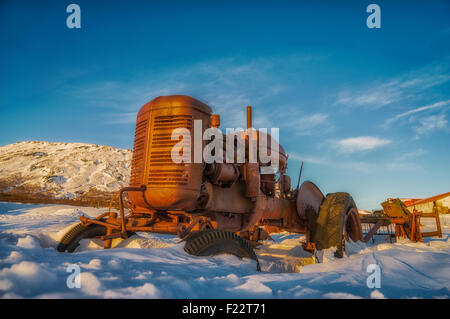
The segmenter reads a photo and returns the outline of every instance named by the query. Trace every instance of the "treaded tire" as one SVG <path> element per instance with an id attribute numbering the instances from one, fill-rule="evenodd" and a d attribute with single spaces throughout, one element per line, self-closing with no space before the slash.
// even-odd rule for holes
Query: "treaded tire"
<path id="1" fill-rule="evenodd" d="M 185 239 L 186 243 L 184 249 L 186 253 L 197 256 L 211 256 L 228 253 L 236 256 L 240 258 L 244 258 L 246 257 L 255 260 L 257 263 L 257 270 L 260 271 L 260 266 L 259 261 L 253 249 L 245 239 L 233 232 L 221 230 L 203 230 L 191 234 Z"/>
<path id="2" fill-rule="evenodd" d="M 91 224 L 87 226 L 82 225 L 82 223 L 78 223 L 71 228 L 63 237 L 57 247 L 58 252 L 64 252 L 66 251 L 70 253 L 74 252 L 79 245 L 79 243 L 82 239 L 89 238 L 106 235 L 106 227 L 99 225 L 95 224 Z M 133 235 L 133 232 L 127 232 L 129 237 Z"/>
<path id="3" fill-rule="evenodd" d="M 63 237 L 57 247 L 58 252 L 62 252 L 66 251 L 72 253 L 78 247 L 81 240 L 85 238 L 90 238 L 98 236 L 102 236 L 106 234 L 106 229 L 104 226 L 93 224 L 86 226 L 82 225 L 82 223 L 78 223 L 67 232 Z"/>
<path id="4" fill-rule="evenodd" d="M 318 216 L 316 220 L 313 237 L 317 250 L 323 250 L 334 246 L 338 248 L 335 253 L 336 257 L 341 258 L 344 256 L 345 250 L 345 230 L 344 226 L 346 215 L 352 208 L 356 210 L 356 206 L 352 197 L 348 193 L 342 192 L 338 192 L 329 194 L 326 196 L 320 207 Z"/>

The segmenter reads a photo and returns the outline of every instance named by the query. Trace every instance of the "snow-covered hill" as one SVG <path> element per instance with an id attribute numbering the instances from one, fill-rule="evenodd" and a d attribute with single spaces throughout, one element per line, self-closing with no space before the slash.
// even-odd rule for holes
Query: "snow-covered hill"
<path id="1" fill-rule="evenodd" d="M 4 200 L 8 196 L 19 197 L 66 199 L 91 198 L 112 193 L 129 184 L 132 150 L 125 150 L 111 147 L 80 143 L 56 143 L 37 141 L 21 142 L 0 147 L 0 194 Z"/>

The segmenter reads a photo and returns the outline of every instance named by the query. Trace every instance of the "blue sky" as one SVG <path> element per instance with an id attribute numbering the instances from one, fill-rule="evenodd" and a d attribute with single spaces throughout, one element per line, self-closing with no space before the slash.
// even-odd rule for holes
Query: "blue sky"
<path id="1" fill-rule="evenodd" d="M 207 103 L 222 117 L 222 127 L 245 127 L 245 105 L 254 106 L 254 127 L 280 127 L 280 143 L 290 155 L 288 172 L 296 184 L 300 160 L 306 161 L 302 178 L 314 181 L 324 192 L 349 191 L 361 209 L 377 208 L 386 197 L 424 197 L 450 191 L 450 131 L 449 127 L 450 89 L 450 1 L 260 1 L 59 1 L 0 1 L 0 146 L 24 140 L 83 142 L 132 149 L 136 113 L 143 104 L 159 95 L 180 94 L 190 95 Z M 65 22 L 67 17 L 66 8 L 72 2 L 81 6 L 81 29 L 67 29 Z M 366 6 L 376 2 L 381 8 L 381 29 L 367 29 Z"/>

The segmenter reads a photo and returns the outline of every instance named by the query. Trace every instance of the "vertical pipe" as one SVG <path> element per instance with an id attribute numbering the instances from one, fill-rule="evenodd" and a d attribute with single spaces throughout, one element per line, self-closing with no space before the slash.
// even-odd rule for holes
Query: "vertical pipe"
<path id="1" fill-rule="evenodd" d="M 212 114 L 211 117 L 211 126 L 214 128 L 219 128 L 220 124 L 220 116 L 217 114 Z"/>
<path id="2" fill-rule="evenodd" d="M 301 167 L 300 169 L 298 181 L 297 186 L 297 190 L 298 192 L 299 188 L 301 178 L 303 166 L 303 160 L 301 163 Z"/>
<path id="3" fill-rule="evenodd" d="M 122 198 L 123 192 L 127 191 L 127 188 L 122 188 L 119 192 L 119 207 L 121 220 L 122 224 L 121 227 L 122 231 L 122 235 L 123 237 L 126 233 L 125 216 L 123 204 L 123 200 Z"/>
<path id="4" fill-rule="evenodd" d="M 247 106 L 247 129 L 251 128 L 252 126 L 252 108 L 251 106 Z"/>
<path id="5" fill-rule="evenodd" d="M 119 194 L 119 205 L 120 217 L 122 225 L 121 226 L 122 232 L 122 236 L 126 236 L 126 220 L 125 215 L 123 202 L 123 198 L 122 197 L 124 192 L 138 191 L 143 193 L 144 200 L 147 205 L 148 205 L 147 200 L 146 202 L 144 191 L 145 193 L 146 188 L 145 186 L 137 188 L 138 187 L 124 187 L 120 189 Z"/>

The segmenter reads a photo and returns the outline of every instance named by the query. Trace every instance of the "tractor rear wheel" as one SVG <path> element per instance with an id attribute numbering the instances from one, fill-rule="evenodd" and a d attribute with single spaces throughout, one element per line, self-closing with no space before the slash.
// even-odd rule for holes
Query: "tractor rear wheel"
<path id="1" fill-rule="evenodd" d="M 246 257 L 255 260 L 257 263 L 257 270 L 260 271 L 260 266 L 259 261 L 253 249 L 245 239 L 233 232 L 221 230 L 203 230 L 191 234 L 185 239 L 186 243 L 184 249 L 189 254 L 199 256 L 212 256 L 222 254 L 231 254 L 244 259 Z"/>
<path id="2" fill-rule="evenodd" d="M 313 236 L 317 251 L 329 248 L 335 246 L 337 249 L 334 255 L 338 258 L 342 258 L 345 253 L 345 243 L 349 238 L 355 242 L 362 239 L 362 231 L 358 211 L 353 199 L 348 193 L 340 192 L 336 193 L 332 193 L 327 195 L 320 207 L 318 216 L 316 220 Z"/>

